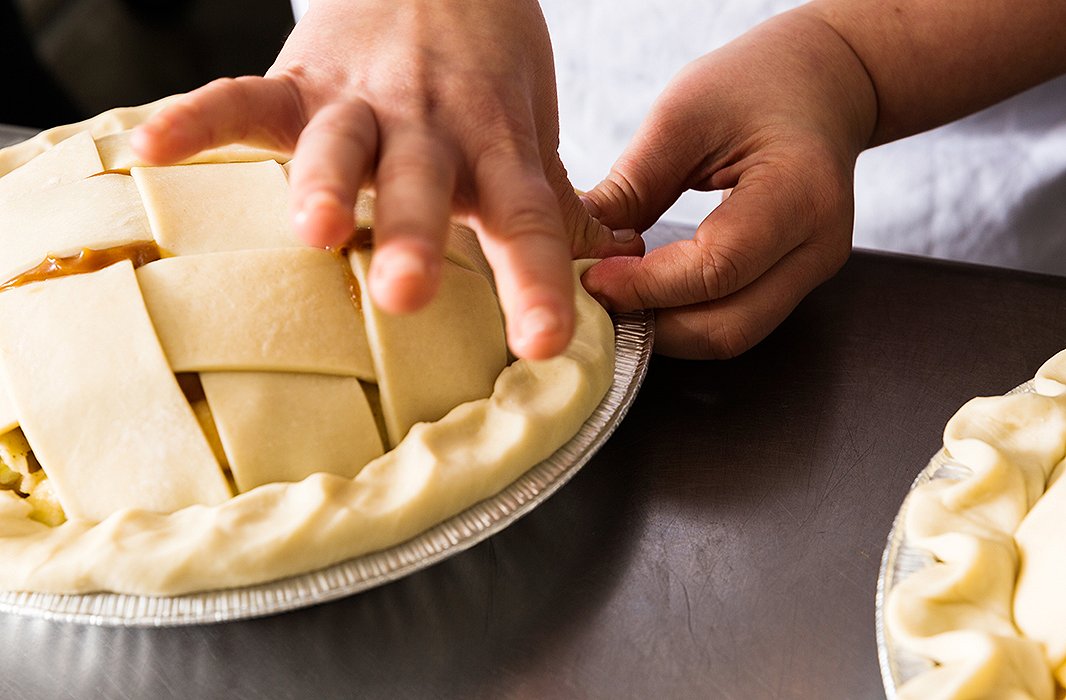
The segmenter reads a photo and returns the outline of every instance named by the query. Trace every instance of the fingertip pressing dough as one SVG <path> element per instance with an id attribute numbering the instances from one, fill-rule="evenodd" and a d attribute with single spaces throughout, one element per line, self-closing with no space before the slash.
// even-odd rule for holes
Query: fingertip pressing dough
<path id="1" fill-rule="evenodd" d="M 602 399 L 613 379 L 614 327 L 604 311 L 578 285 L 576 334 L 565 354 L 547 361 L 508 361 L 502 319 L 489 269 L 470 230 L 454 226 L 437 299 L 409 317 L 386 316 L 363 292 L 369 252 L 342 254 L 304 248 L 293 234 L 287 214 L 287 163 L 281 155 L 244 147 L 217 148 L 176 166 L 143 167 L 131 153 L 128 130 L 167 103 L 163 102 L 48 131 L 0 155 L 0 225 L 0 279 L 0 562 L 0 589 L 66 593 L 101 591 L 165 596 L 253 584 L 306 572 L 400 543 L 501 490 L 570 439 Z M 363 196 L 355 213 L 358 226 L 372 228 L 372 198 Z M 588 264 L 575 264 L 577 279 Z"/>

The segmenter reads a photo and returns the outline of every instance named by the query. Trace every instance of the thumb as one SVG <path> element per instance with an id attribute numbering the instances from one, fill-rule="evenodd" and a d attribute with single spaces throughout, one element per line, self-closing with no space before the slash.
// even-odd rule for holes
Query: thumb
<path id="1" fill-rule="evenodd" d="M 613 231 L 633 230 L 640 233 L 652 226 L 687 188 L 689 167 L 680 161 L 683 154 L 696 152 L 697 146 L 691 136 L 668 128 L 657 111 L 653 111 L 634 136 L 605 179 L 581 197 L 589 213 Z"/>
<path id="2" fill-rule="evenodd" d="M 571 253 L 574 258 L 592 257 L 601 258 L 615 256 L 627 256 L 642 255 L 644 251 L 644 243 L 635 231 L 614 232 L 591 215 L 583 202 L 584 195 L 579 195 L 572 185 L 560 160 L 556 157 L 547 171 L 549 183 L 555 193 L 559 203 L 565 229 L 571 237 Z"/>

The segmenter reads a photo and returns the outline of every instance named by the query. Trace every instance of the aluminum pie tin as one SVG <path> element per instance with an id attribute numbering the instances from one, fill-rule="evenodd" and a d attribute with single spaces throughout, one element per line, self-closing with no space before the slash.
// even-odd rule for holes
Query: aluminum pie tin
<path id="1" fill-rule="evenodd" d="M 631 405 L 646 374 L 654 338 L 653 312 L 645 311 L 613 315 L 615 338 L 615 371 L 611 388 L 574 437 L 547 459 L 534 466 L 497 495 L 480 502 L 411 539 L 387 549 L 356 557 L 317 571 L 252 586 L 167 597 L 156 597 L 111 593 L 64 595 L 23 592 L 0 592 L 0 612 L 58 621 L 107 626 L 156 627 L 204 624 L 265 616 L 336 600 L 402 578 L 463 551 L 507 527 L 549 498 L 585 465 L 619 425 Z"/>
<path id="2" fill-rule="evenodd" d="M 885 625 L 885 605 L 887 597 L 894 586 L 908 576 L 933 564 L 935 560 L 931 553 L 907 541 L 904 526 L 911 493 L 920 486 L 936 479 L 963 480 L 972 473 L 969 468 L 951 459 L 942 448 L 913 481 L 908 494 L 894 520 L 881 561 L 876 592 L 876 618 L 875 623 L 879 664 L 887 700 L 897 700 L 899 688 L 913 678 L 935 667 L 930 659 L 904 649 L 893 640 Z M 1008 394 L 1035 392 L 1034 385 L 1032 380 L 1011 390 Z"/>

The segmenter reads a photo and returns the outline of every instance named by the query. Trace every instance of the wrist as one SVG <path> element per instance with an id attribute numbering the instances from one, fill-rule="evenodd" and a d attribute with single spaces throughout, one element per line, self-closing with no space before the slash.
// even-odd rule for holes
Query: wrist
<path id="1" fill-rule="evenodd" d="M 843 137 L 842 141 L 854 157 L 872 145 L 878 129 L 879 101 L 875 83 L 861 57 L 842 33 L 838 31 L 831 19 L 812 4 L 803 6 L 778 18 L 792 33 L 802 33 L 802 50 L 808 52 L 807 59 L 812 67 L 811 74 L 817 78 L 815 89 L 830 113 L 828 125 Z"/>

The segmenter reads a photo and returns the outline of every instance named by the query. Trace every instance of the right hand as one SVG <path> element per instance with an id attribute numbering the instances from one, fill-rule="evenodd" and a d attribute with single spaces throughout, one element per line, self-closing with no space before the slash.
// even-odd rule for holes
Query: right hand
<path id="1" fill-rule="evenodd" d="M 290 181 L 294 227 L 307 242 L 321 246 L 342 246 L 353 233 L 353 207 L 359 189 L 372 181 L 377 193 L 375 244 L 369 290 L 377 304 L 389 312 L 410 312 L 428 303 L 438 284 L 450 214 L 464 215 L 476 231 L 496 278 L 512 350 L 518 357 L 545 358 L 563 351 L 573 333 L 574 318 L 571 258 L 641 253 L 640 239 L 619 245 L 609 230 L 591 218 L 574 193 L 559 158 L 557 109 L 550 43 L 539 7 L 534 0 L 316 0 L 296 27 L 267 76 L 219 80 L 189 94 L 140 127 L 134 141 L 140 155 L 151 163 L 170 163 L 212 146 L 239 141 L 295 152 Z"/>

